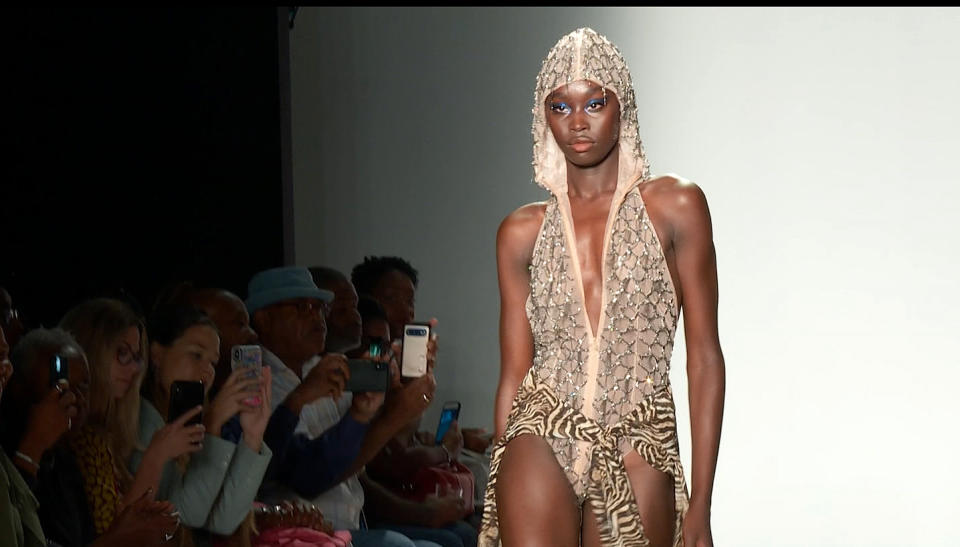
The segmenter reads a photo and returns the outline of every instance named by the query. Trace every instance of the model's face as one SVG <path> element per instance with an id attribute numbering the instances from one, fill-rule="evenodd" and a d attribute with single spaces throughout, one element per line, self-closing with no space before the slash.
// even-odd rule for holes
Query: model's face
<path id="1" fill-rule="evenodd" d="M 385 310 L 389 324 L 391 334 L 396 337 L 402 336 L 404 324 L 414 322 L 415 312 L 415 294 L 416 290 L 412 281 L 407 275 L 397 270 L 392 270 L 381 278 L 372 295 L 381 305 Z"/>
<path id="2" fill-rule="evenodd" d="M 139 329 L 135 326 L 130 326 L 113 343 L 108 350 L 108 355 L 111 361 L 111 371 L 110 378 L 112 394 L 115 399 L 121 399 L 128 393 L 143 365 L 144 356 Z"/>
<path id="3" fill-rule="evenodd" d="M 160 384 L 164 392 L 169 396 L 171 384 L 175 381 L 202 381 L 205 391 L 209 390 L 215 377 L 215 367 L 219 359 L 219 337 L 216 331 L 207 325 L 194 325 L 186 330 L 170 347 L 156 343 L 152 344 L 152 358 L 156 366 Z"/>
<path id="4" fill-rule="evenodd" d="M 548 95 L 544 105 L 547 122 L 555 139 L 568 161 L 580 167 L 590 167 L 598 164 L 608 157 L 617 144 L 619 136 L 620 105 L 616 95 L 611 91 L 606 91 L 597 83 L 586 80 L 579 80 L 558 88 Z"/>

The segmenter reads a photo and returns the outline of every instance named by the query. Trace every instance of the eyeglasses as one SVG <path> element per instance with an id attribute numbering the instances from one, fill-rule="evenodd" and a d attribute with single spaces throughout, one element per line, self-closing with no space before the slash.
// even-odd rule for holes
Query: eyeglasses
<path id="1" fill-rule="evenodd" d="M 322 313 L 324 317 L 328 316 L 330 311 L 330 307 L 328 303 L 322 300 L 311 300 L 304 300 L 281 302 L 276 305 L 283 306 L 295 306 L 297 310 L 298 314 L 305 316 L 314 314 L 318 312 Z"/>
<path id="2" fill-rule="evenodd" d="M 8 308 L 0 311 L 0 320 L 3 324 L 8 325 L 14 320 L 20 318 L 19 311 L 15 308 Z"/>
<path id="3" fill-rule="evenodd" d="M 142 352 L 134 353 L 127 344 L 123 343 L 118 348 L 116 358 L 118 363 L 124 366 L 135 364 L 139 367 L 143 362 L 143 357 Z"/>

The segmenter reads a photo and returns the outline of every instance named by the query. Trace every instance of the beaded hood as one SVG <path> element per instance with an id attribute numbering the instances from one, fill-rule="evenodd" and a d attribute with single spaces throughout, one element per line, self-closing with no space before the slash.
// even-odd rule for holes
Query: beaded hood
<path id="1" fill-rule="evenodd" d="M 629 69 L 619 49 L 603 36 L 588 28 L 580 28 L 562 37 L 549 52 L 537 77 L 533 110 L 532 132 L 534 141 L 533 158 L 534 176 L 536 183 L 556 195 L 567 192 L 566 162 L 562 151 L 554 138 L 545 117 L 545 100 L 550 93 L 559 87 L 578 80 L 591 80 L 616 94 L 620 104 L 618 191 L 624 191 L 638 182 L 649 178 L 649 168 L 639 134 L 636 100 Z"/>

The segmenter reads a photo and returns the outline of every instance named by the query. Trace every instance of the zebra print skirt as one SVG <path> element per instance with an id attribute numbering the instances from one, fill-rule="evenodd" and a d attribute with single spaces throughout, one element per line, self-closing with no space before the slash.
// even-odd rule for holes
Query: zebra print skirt
<path id="1" fill-rule="evenodd" d="M 546 385 L 537 381 L 533 374 L 527 374 L 514 401 L 505 433 L 495 444 L 492 451 L 489 481 L 485 492 L 483 515 L 478 547 L 498 547 L 500 543 L 496 502 L 496 484 L 501 457 L 506 446 L 511 440 L 523 434 L 532 434 L 547 438 L 572 439 L 589 443 L 591 456 L 586 494 L 598 523 L 602 545 L 613 547 L 638 547 L 650 545 L 644 534 L 638 509 L 622 459 L 621 440 L 625 438 L 652 467 L 673 477 L 675 488 L 675 506 L 674 547 L 683 547 L 681 526 L 689 504 L 689 500 L 677 443 L 675 412 L 671 387 L 666 385 L 644 398 L 638 406 L 619 423 L 612 427 L 604 427 L 561 402 L 557 395 Z"/>

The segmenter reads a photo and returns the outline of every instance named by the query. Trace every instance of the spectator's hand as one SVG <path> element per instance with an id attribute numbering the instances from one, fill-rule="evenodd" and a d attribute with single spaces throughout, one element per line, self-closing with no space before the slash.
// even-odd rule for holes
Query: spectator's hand
<path id="1" fill-rule="evenodd" d="M 104 546 L 125 546 L 130 545 L 145 546 L 160 545 L 165 543 L 174 536 L 179 527 L 179 516 L 173 505 L 168 502 L 159 502 L 149 500 L 153 495 L 153 489 L 148 489 L 140 498 L 121 510 L 109 528 L 93 545 L 97 547 Z"/>
<path id="2" fill-rule="evenodd" d="M 72 419 L 77 416 L 78 408 L 76 395 L 69 389 L 69 384 L 67 380 L 61 380 L 52 387 L 47 394 L 30 408 L 28 418 L 26 431 L 18 449 L 38 463 L 44 453 L 58 441 L 60 437 L 72 428 Z"/>
<path id="3" fill-rule="evenodd" d="M 251 399 L 256 403 L 263 403 L 259 395 L 263 381 L 261 377 L 251 378 L 247 376 L 249 370 L 245 368 L 239 368 L 231 372 L 226 381 L 214 399 L 208 406 L 208 410 L 204 418 L 205 424 L 210 435 L 220 437 L 222 426 L 235 415 L 244 410 L 252 408 L 243 401 Z"/>
<path id="4" fill-rule="evenodd" d="M 346 382 L 349 377 L 349 372 L 346 356 L 340 353 L 331 353 L 324 356 L 320 362 L 313 368 L 298 388 L 307 403 L 312 402 L 323 397 L 331 397 L 335 400 L 340 398 L 344 390 Z"/>
<path id="5" fill-rule="evenodd" d="M 161 465 L 184 454 L 196 452 L 202 449 L 202 442 L 205 432 L 205 427 L 201 424 L 194 424 L 186 425 L 187 421 L 194 417 L 202 411 L 202 406 L 198 406 L 186 412 L 174 421 L 155 432 L 145 452 L 144 459 L 153 458 Z"/>
<path id="6" fill-rule="evenodd" d="M 435 441 L 434 434 L 427 431 L 416 431 L 415 435 L 417 439 L 421 444 L 429 446 L 433 446 L 436 444 Z"/>
<path id="7" fill-rule="evenodd" d="M 464 447 L 472 451 L 480 453 L 484 453 L 488 447 L 492 444 L 492 434 L 487 432 L 486 428 L 464 428 L 462 431 L 464 442 Z"/>
<path id="8" fill-rule="evenodd" d="M 453 459 L 457 459 L 459 456 L 464 444 L 464 439 L 459 428 L 458 421 L 454 420 L 451 424 L 442 441 L 443 446 L 447 449 Z"/>
<path id="9" fill-rule="evenodd" d="M 436 359 L 438 348 L 438 336 L 435 330 L 438 320 L 434 318 L 429 319 L 430 331 L 430 338 L 427 347 L 427 371 L 431 373 L 434 369 L 436 364 Z"/>
<path id="10" fill-rule="evenodd" d="M 422 415 L 432 400 L 436 389 L 436 381 L 432 372 L 428 372 L 423 376 L 412 380 L 398 389 L 392 392 L 387 411 L 392 419 L 404 425 L 408 424 Z"/>
<path id="11" fill-rule="evenodd" d="M 462 498 L 454 494 L 442 496 L 438 496 L 434 494 L 429 494 L 424 501 L 425 508 L 427 512 L 427 518 L 425 525 L 432 528 L 440 528 L 449 525 L 463 517 L 465 512 L 465 503 Z"/>
<path id="12" fill-rule="evenodd" d="M 244 404 L 240 414 L 239 419 L 243 432 L 243 439 L 249 448 L 256 453 L 260 453 L 264 433 L 270 419 L 272 406 L 271 402 L 272 390 L 272 373 L 270 367 L 263 367 L 260 387 L 258 395 L 255 399 L 259 401 L 259 405 L 252 407 Z"/>

